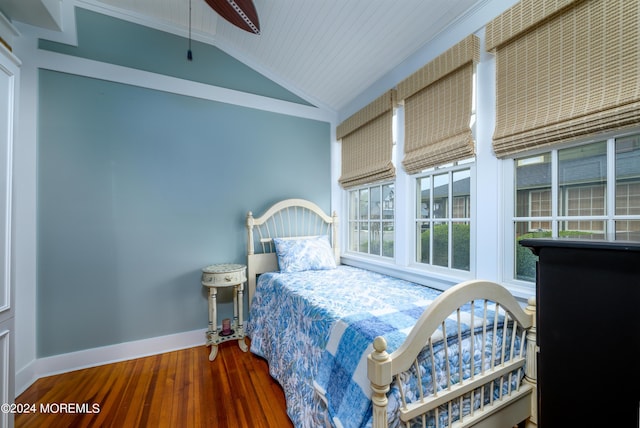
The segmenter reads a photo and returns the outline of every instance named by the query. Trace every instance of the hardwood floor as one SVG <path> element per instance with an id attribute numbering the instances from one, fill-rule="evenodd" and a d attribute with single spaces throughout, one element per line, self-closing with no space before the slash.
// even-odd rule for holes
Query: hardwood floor
<path id="1" fill-rule="evenodd" d="M 214 427 L 287 428 L 293 426 L 286 414 L 284 394 L 278 383 L 270 377 L 266 361 L 248 352 L 243 354 L 235 341 L 221 344 L 215 362 L 208 361 L 209 347 L 203 346 L 71 372 L 39 379 L 16 399 L 17 404 L 30 406 L 34 413 L 16 414 L 15 427 L 155 427 Z"/>

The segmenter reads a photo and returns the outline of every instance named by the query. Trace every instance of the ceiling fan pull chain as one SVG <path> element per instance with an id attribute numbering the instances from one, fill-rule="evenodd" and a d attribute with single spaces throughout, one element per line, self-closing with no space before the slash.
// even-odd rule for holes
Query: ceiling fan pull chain
<path id="1" fill-rule="evenodd" d="M 191 47 L 191 14 L 192 16 L 191 7 L 191 0 L 189 0 L 189 29 L 188 46 L 187 59 L 192 62 L 193 57 Z"/>

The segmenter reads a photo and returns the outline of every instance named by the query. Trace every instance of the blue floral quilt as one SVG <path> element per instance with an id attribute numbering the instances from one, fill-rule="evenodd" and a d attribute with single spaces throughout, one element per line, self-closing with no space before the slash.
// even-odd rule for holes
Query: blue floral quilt
<path id="1" fill-rule="evenodd" d="M 283 387 L 287 403 L 288 414 L 294 425 L 300 428 L 324 426 L 359 427 L 371 426 L 370 390 L 366 372 L 366 357 L 372 350 L 371 344 L 376 336 L 383 335 L 387 340 L 389 353 L 399 346 L 424 310 L 441 292 L 421 285 L 357 268 L 341 265 L 335 269 L 286 273 L 267 273 L 260 275 L 247 322 L 247 332 L 251 339 L 251 351 L 269 361 L 270 373 Z M 479 335 L 472 347 L 467 330 L 462 346 L 454 345 L 447 347 L 449 359 L 455 362 L 459 352 L 466 353 L 475 349 L 473 358 L 479 361 L 484 348 Z M 389 395 L 389 418 L 391 427 L 399 425 L 397 414 L 399 400 L 398 387 L 394 384 Z M 446 387 L 447 380 L 443 361 L 439 354 L 445 346 L 443 340 L 436 355 L 436 370 L 442 371 L 435 377 L 439 388 Z M 431 382 L 431 358 L 423 355 L 424 365 L 418 369 L 430 375 L 422 376 L 424 382 Z M 416 377 L 408 375 L 399 379 L 409 390 Z M 464 402 L 463 408 L 477 407 L 483 399 L 478 394 L 476 403 Z M 435 418 L 447 420 L 449 410 L 444 408 Z M 452 408 L 453 418 L 466 409 Z M 450 333 L 457 335 L 457 331 L 452 328 Z M 513 386 L 520 380 L 514 378 Z M 323 398 L 315 390 L 323 393 Z"/>

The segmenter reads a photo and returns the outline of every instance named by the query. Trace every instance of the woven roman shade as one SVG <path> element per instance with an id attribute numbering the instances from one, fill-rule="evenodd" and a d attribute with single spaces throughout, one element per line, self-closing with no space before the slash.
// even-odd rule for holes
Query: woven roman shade
<path id="1" fill-rule="evenodd" d="M 396 90 L 390 90 L 340 124 L 336 130 L 336 137 L 342 140 L 342 170 L 339 182 L 343 188 L 347 188 L 395 177 L 395 168 L 392 162 L 393 144 L 392 122 L 393 118 L 393 109 L 396 103 Z"/>
<path id="2" fill-rule="evenodd" d="M 640 124 L 640 0 L 523 0 L 490 23 L 486 30 L 487 49 L 496 53 L 496 124 L 493 140 L 494 151 L 498 157 L 506 157 L 534 148 L 539 148 L 570 139 L 628 127 Z"/>
<path id="3" fill-rule="evenodd" d="M 411 174 L 419 172 L 424 169 L 471 157 L 476 153 L 470 122 L 473 106 L 473 80 L 474 66 L 479 60 L 479 39 L 475 36 L 471 35 L 439 56 L 403 81 L 398 84 L 398 99 L 404 100 L 405 120 L 405 145 L 403 165 L 407 173 Z"/>

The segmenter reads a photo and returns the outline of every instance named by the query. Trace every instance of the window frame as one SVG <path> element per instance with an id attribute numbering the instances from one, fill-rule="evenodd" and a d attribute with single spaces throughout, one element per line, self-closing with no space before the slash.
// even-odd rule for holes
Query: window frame
<path id="1" fill-rule="evenodd" d="M 345 249 L 346 253 L 361 256 L 390 261 L 395 260 L 397 237 L 396 206 L 397 204 L 395 200 L 396 186 L 395 180 L 391 180 L 361 185 L 346 190 L 347 203 L 346 234 L 347 239 Z M 372 219 L 371 214 L 371 196 L 369 198 L 368 209 L 366 219 L 363 219 L 360 212 L 361 204 L 361 200 L 359 196 L 362 191 L 367 190 L 370 196 L 372 194 L 371 189 L 379 189 L 381 206 L 385 206 L 384 188 L 390 186 L 393 194 L 393 207 L 386 211 L 391 211 L 392 217 L 385 219 L 383 213 L 376 219 Z M 352 224 L 356 224 L 367 223 L 367 252 L 354 249 L 352 239 L 353 231 Z M 393 243 L 391 247 L 393 255 L 384 255 L 385 242 L 384 237 L 384 223 L 390 223 L 392 227 L 393 239 Z M 377 254 L 371 252 L 371 243 L 372 223 L 379 224 L 380 236 L 380 241 L 379 250 Z M 352 210 L 353 194 L 358 193 L 355 214 Z M 356 230 L 361 232 L 365 229 L 358 229 Z M 356 246 L 360 247 L 360 240 Z"/>
<path id="2" fill-rule="evenodd" d="M 527 289 L 535 288 L 535 279 L 531 281 L 517 278 L 516 267 L 517 263 L 516 256 L 517 241 L 516 232 L 516 223 L 547 223 L 551 225 L 551 237 L 557 237 L 563 228 L 563 223 L 573 221 L 602 221 L 605 226 L 605 234 L 608 239 L 616 232 L 616 222 L 629 220 L 634 221 L 640 221 L 640 215 L 616 214 L 616 200 L 618 184 L 616 166 L 616 140 L 627 137 L 640 136 L 640 127 L 629 131 L 604 133 L 598 136 L 569 143 L 522 153 L 518 156 L 505 160 L 505 166 L 503 170 L 504 194 L 504 207 L 505 219 L 503 231 L 504 235 L 503 244 L 504 261 L 503 270 L 503 282 Z M 568 213 L 560 213 L 560 194 L 562 187 L 559 177 L 559 152 L 568 149 L 586 146 L 603 141 L 606 147 L 606 171 L 604 187 L 604 213 L 596 215 L 568 215 Z M 538 217 L 517 215 L 516 198 L 517 187 L 515 170 L 517 160 L 544 154 L 550 154 L 551 172 L 551 215 Z"/>
<path id="3" fill-rule="evenodd" d="M 415 267 L 429 274 L 445 275 L 462 279 L 475 278 L 476 243 L 475 234 L 476 204 L 475 186 L 476 176 L 476 158 L 471 158 L 460 161 L 428 169 L 411 176 L 412 186 L 412 210 L 407 216 L 410 220 L 410 228 L 412 247 L 410 264 Z M 418 224 L 426 222 L 433 224 L 446 222 L 448 226 L 448 245 L 447 266 L 443 266 L 432 263 L 432 257 L 429 264 L 419 261 L 420 255 L 419 242 L 421 234 L 418 233 Z M 420 196 L 421 190 L 419 186 L 420 180 L 429 177 L 431 184 L 430 190 L 431 194 L 431 200 L 433 200 L 433 177 L 446 174 L 448 178 L 447 213 L 446 217 L 428 218 L 419 217 L 418 213 L 422 203 Z M 460 269 L 453 267 L 453 243 L 452 234 L 453 223 L 469 223 L 469 270 Z M 469 172 L 469 196 L 465 204 L 470 211 L 466 217 L 453 217 L 454 208 L 453 181 L 454 173 L 466 170 Z M 433 245 L 431 239 L 430 246 L 430 252 L 432 253 Z"/>

